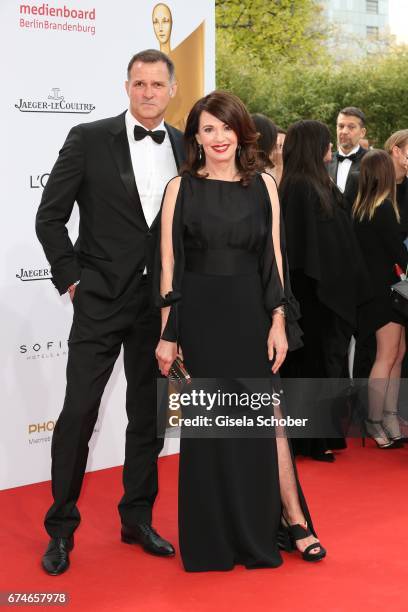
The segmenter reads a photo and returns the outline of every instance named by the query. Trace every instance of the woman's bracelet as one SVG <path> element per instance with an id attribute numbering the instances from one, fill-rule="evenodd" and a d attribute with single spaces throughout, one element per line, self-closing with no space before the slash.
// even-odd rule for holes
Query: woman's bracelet
<path id="1" fill-rule="evenodd" d="M 74 290 L 75 290 L 77 286 L 80 282 L 79 280 L 69 286 L 67 290 L 70 295 Z"/>
<path id="2" fill-rule="evenodd" d="M 277 314 L 278 314 L 284 318 L 286 318 L 286 316 L 285 309 L 283 305 L 281 305 L 277 307 L 272 311 L 272 317 L 273 317 Z"/>

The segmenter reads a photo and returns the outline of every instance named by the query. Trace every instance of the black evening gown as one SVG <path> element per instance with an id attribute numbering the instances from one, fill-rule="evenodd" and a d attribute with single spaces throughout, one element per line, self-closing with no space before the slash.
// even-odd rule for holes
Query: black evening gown
<path id="1" fill-rule="evenodd" d="M 357 306 L 365 300 L 370 291 L 365 266 L 353 230 L 349 214 L 343 206 L 340 193 L 334 185 L 330 196 L 331 214 L 322 212 L 317 191 L 309 182 L 299 177 L 290 182 L 282 195 L 282 206 L 286 235 L 286 240 L 291 282 L 294 294 L 300 305 L 302 316 L 299 322 L 303 332 L 304 347 L 289 356 L 282 368 L 282 375 L 289 378 L 310 379 L 307 397 L 315 383 L 315 398 L 319 397 L 319 379 L 348 378 L 347 355 L 351 337 L 357 326 Z M 292 441 L 295 453 L 321 460 L 327 450 L 347 448 L 344 437 L 297 438 Z M 322 414 L 322 420 L 330 418 L 335 425 L 335 430 L 341 432 L 342 417 L 346 415 L 347 403 L 340 400 L 324 404 L 324 410 L 332 415 Z"/>
<path id="2" fill-rule="evenodd" d="M 286 282 L 284 291 L 277 271 L 272 242 L 272 211 L 268 193 L 261 175 L 256 175 L 246 188 L 239 182 L 206 179 L 186 175 L 182 178 L 173 219 L 173 248 L 175 260 L 172 290 L 162 304 L 171 304 L 169 320 L 161 338 L 173 341 L 178 337 L 186 366 L 193 378 L 273 378 L 267 352 L 267 338 L 271 323 L 270 313 L 277 305 L 286 304 L 289 340 L 293 347 L 301 345 L 300 332 L 295 321 L 299 316 L 297 305 Z M 180 449 L 179 488 L 179 540 L 183 565 L 187 571 L 231 570 L 238 563 L 250 568 L 278 566 L 283 562 L 276 541 L 282 513 L 276 438 L 187 438 L 182 435 Z M 313 526 L 294 468 L 300 501 L 307 521 L 313 531 Z"/>

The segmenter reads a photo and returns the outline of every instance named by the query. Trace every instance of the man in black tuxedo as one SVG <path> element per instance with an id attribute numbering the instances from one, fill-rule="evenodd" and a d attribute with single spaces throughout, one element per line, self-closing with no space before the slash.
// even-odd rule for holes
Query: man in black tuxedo
<path id="1" fill-rule="evenodd" d="M 94 428 L 102 395 L 122 346 L 124 350 L 124 368 L 127 381 L 126 408 L 128 418 L 123 476 L 124 494 L 119 504 L 123 542 L 141 544 L 146 551 L 168 557 L 174 554 L 174 547 L 158 535 L 151 525 L 153 504 L 157 493 L 157 458 L 163 444 L 156 434 L 156 378 L 159 374 L 155 358 L 155 349 L 160 333 L 160 312 L 153 306 L 151 279 L 159 208 L 166 183 L 177 174 L 183 155 L 182 133 L 163 122 L 165 111 L 176 90 L 174 65 L 166 55 L 156 50 L 147 50 L 134 55 L 129 63 L 126 87 L 130 102 L 129 110 L 116 117 L 79 125 L 71 129 L 50 176 L 37 214 L 36 231 L 51 267 L 54 283 L 61 295 L 68 291 L 73 304 L 73 322 L 70 334 L 65 402 L 55 427 L 52 444 L 52 489 L 54 501 L 45 518 L 45 527 L 51 539 L 42 561 L 46 573 L 57 575 L 69 568 L 69 551 L 73 548 L 73 534 L 81 519 L 76 505 L 80 492 L 88 455 L 88 444 Z M 76 200 L 80 213 L 79 236 L 74 247 L 71 242 L 66 227 Z"/>
<path id="2" fill-rule="evenodd" d="M 356 107 L 351 106 L 344 108 L 339 112 L 336 123 L 337 149 L 328 165 L 328 170 L 331 177 L 344 195 L 344 201 L 350 213 L 353 205 L 358 193 L 358 185 L 360 166 L 363 156 L 367 153 L 367 149 L 361 147 L 360 140 L 365 138 L 366 130 L 366 117 L 362 110 Z M 367 349 L 356 342 L 356 347 L 353 366 L 354 375 L 356 375 L 356 366 L 365 360 L 365 356 Z M 349 369 L 348 358 L 344 365 L 344 377 L 350 374 Z"/>
<path id="3" fill-rule="evenodd" d="M 361 160 L 367 150 L 360 146 L 360 139 L 364 138 L 366 131 L 366 119 L 363 111 L 356 107 L 346 107 L 339 112 L 336 125 L 337 141 L 338 150 L 335 152 L 331 161 L 328 165 L 329 174 L 343 193 L 348 204 L 351 209 L 358 191 L 358 177 Z"/>

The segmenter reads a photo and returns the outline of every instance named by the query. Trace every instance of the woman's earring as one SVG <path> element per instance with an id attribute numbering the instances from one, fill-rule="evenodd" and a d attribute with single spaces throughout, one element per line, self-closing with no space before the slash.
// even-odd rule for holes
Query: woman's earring
<path id="1" fill-rule="evenodd" d="M 237 147 L 237 157 L 240 158 L 241 152 L 241 147 L 240 143 Z"/>
<path id="2" fill-rule="evenodd" d="M 202 144 L 199 144 L 198 147 L 198 157 L 199 161 L 201 161 L 203 156 L 203 148 Z"/>

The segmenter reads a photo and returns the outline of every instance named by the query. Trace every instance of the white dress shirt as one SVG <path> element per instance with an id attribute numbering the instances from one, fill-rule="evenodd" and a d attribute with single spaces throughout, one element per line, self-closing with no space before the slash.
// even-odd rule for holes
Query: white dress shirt
<path id="1" fill-rule="evenodd" d="M 167 133 L 164 140 L 161 144 L 155 143 L 149 135 L 139 141 L 134 140 L 134 126 L 138 125 L 148 129 L 135 119 L 128 109 L 125 116 L 125 120 L 133 170 L 144 215 L 148 226 L 151 226 L 159 211 L 165 187 L 169 180 L 178 174 L 177 168 L 170 140 L 163 121 L 152 131 L 163 130 Z"/>
<path id="2" fill-rule="evenodd" d="M 337 185 L 342 192 L 344 192 L 348 176 L 352 164 L 352 160 L 346 159 L 343 161 L 338 163 L 337 173 L 337 177 L 336 179 Z M 346 154 L 339 148 L 339 153 L 345 157 L 348 157 L 358 151 L 360 147 L 358 144 L 353 150 Z"/>

